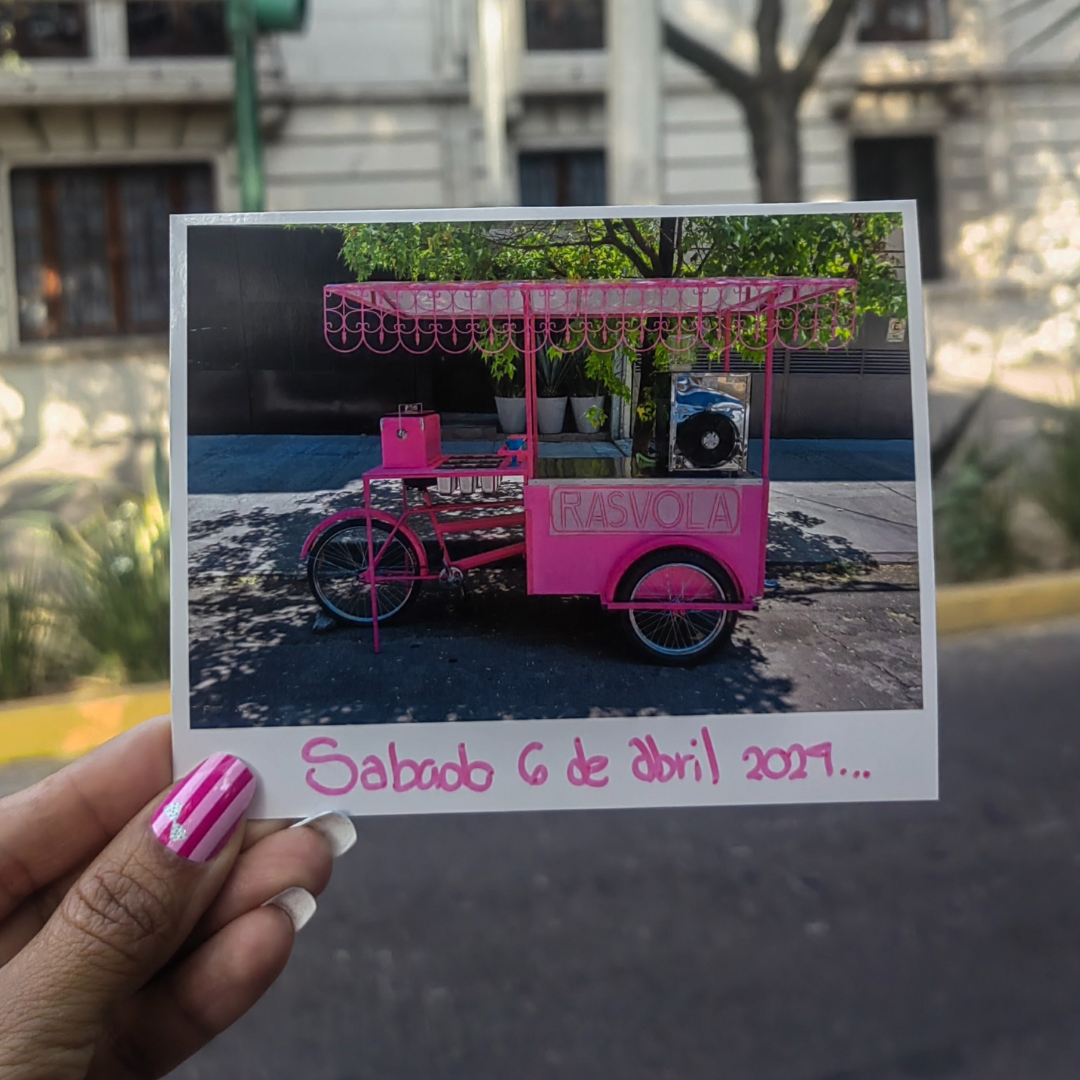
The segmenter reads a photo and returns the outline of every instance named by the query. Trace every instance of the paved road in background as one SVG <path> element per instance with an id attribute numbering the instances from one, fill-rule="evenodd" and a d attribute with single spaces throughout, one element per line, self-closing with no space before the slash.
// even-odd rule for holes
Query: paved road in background
<path id="1" fill-rule="evenodd" d="M 1080 623 L 947 641 L 941 648 L 942 801 L 938 804 L 534 814 L 362 820 L 358 846 L 341 864 L 283 979 L 247 1018 L 176 1075 L 185 1078 L 356 1080 L 371 1078 L 617 1078 L 621 1080 L 1076 1080 L 1080 1058 Z"/>

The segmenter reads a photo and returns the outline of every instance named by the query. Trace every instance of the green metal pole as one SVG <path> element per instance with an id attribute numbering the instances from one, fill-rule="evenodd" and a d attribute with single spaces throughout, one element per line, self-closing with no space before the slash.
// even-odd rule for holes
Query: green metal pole
<path id="1" fill-rule="evenodd" d="M 261 212 L 264 208 L 264 182 L 259 124 L 259 100 L 255 61 L 256 39 L 256 24 L 253 0 L 228 0 L 228 20 L 235 66 L 235 84 L 234 97 L 236 140 L 238 155 L 242 211 L 247 212 Z"/>

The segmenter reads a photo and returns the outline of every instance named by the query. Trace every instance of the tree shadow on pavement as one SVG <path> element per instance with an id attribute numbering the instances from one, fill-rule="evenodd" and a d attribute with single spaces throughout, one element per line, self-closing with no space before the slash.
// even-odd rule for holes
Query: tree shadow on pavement
<path id="1" fill-rule="evenodd" d="M 810 516 L 800 511 L 789 511 L 769 517 L 767 556 L 769 564 L 825 564 L 842 562 L 863 565 L 872 565 L 874 561 L 868 552 L 853 545 L 846 538 L 836 535 L 827 535 L 811 531 L 817 526 L 824 524 L 825 519 Z"/>
<path id="2" fill-rule="evenodd" d="M 317 608 L 303 582 L 274 579 L 204 577 L 191 583 L 190 660 L 192 725 L 198 727 L 407 722 L 763 712 L 790 711 L 791 679 L 771 675 L 769 660 L 745 630 L 738 629 L 727 647 L 693 669 L 661 667 L 636 658 L 623 638 L 618 623 L 593 598 L 527 597 L 523 563 L 480 574 L 464 598 L 455 591 L 426 590 L 406 613 L 381 628 L 381 652 L 373 653 L 371 631 L 345 626 L 323 635 L 311 632 Z"/>

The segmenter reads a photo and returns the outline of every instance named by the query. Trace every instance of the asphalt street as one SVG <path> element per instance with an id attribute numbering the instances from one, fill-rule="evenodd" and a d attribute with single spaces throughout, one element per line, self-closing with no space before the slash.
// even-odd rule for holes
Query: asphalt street
<path id="1" fill-rule="evenodd" d="M 617 621 L 592 597 L 527 597 L 524 564 L 478 574 L 466 599 L 431 587 L 403 615 L 382 627 L 380 654 L 374 654 L 370 629 L 343 627 L 318 635 L 311 631 L 317 608 L 304 581 L 281 577 L 248 578 L 208 574 L 189 581 L 191 710 L 195 727 L 513 719 L 586 716 L 807 711 L 921 707 L 922 699 L 921 647 L 917 567 L 904 564 L 841 573 L 803 570 L 780 575 L 781 589 L 738 622 L 731 642 L 689 673 L 639 659 L 632 653 Z"/>
<path id="2" fill-rule="evenodd" d="M 536 814 L 362 820 L 358 845 L 341 863 L 282 980 L 246 1018 L 175 1075 L 188 1080 L 427 1078 L 587 1078 L 716 1080 L 1075 1080 L 1080 1059 L 1080 810 L 1076 797 L 1080 749 L 1080 622 L 948 640 L 941 646 L 941 803 Z"/>

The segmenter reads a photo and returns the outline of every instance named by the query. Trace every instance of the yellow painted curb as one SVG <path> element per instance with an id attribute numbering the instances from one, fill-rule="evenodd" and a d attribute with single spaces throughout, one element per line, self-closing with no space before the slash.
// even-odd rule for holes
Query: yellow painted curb
<path id="1" fill-rule="evenodd" d="M 1049 619 L 1080 615 L 1080 571 L 1024 576 L 1004 581 L 939 587 L 937 594 L 937 624 L 939 634 L 943 635 L 1002 626 L 1036 622 Z"/>
<path id="2" fill-rule="evenodd" d="M 17 702 L 0 708 L 0 763 L 26 758 L 49 757 L 66 759 L 77 757 L 143 721 L 170 712 L 169 684 L 158 683 L 120 693 L 96 697 L 91 689 L 34 700 L 32 704 Z"/>
<path id="3" fill-rule="evenodd" d="M 161 683 L 126 692 L 95 696 L 93 689 L 0 706 L 0 764 L 24 758 L 48 757 L 65 759 L 77 757 L 145 720 L 170 711 L 169 684 Z M 1080 572 L 1025 576 L 1005 581 L 940 587 L 937 593 L 937 632 L 944 635 L 1060 617 L 1080 616 Z"/>

